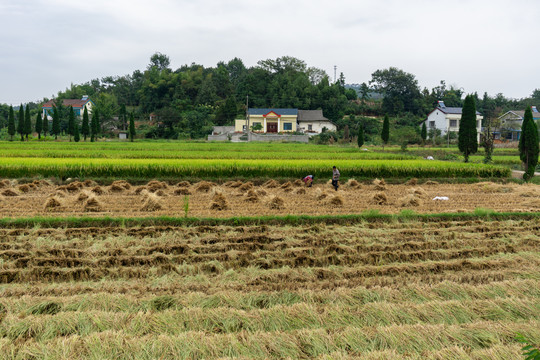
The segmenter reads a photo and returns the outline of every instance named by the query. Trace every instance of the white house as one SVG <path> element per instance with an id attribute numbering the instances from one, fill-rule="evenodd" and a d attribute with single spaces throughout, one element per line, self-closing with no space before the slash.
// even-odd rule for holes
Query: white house
<path id="1" fill-rule="evenodd" d="M 454 107 L 446 107 L 443 101 L 438 101 L 438 107 L 429 113 L 425 122 L 428 131 L 435 128 L 441 131 L 441 135 L 443 136 L 449 132 L 459 132 L 459 121 L 461 120 L 462 112 L 462 108 Z M 483 116 L 477 111 L 476 114 L 477 126 L 476 126 L 478 134 L 476 140 L 480 141 L 481 128 Z"/>
<path id="2" fill-rule="evenodd" d="M 311 135 L 309 136 L 320 134 L 325 127 L 328 131 L 337 131 L 337 126 L 324 116 L 322 110 L 298 110 L 298 129 L 306 134 Z"/>
<path id="3" fill-rule="evenodd" d="M 525 110 L 511 110 L 498 117 L 500 124 L 500 129 L 496 129 L 494 133 L 495 139 L 504 139 L 512 141 L 517 141 L 520 139 L 522 123 L 523 123 Z M 532 113 L 533 117 L 533 121 L 537 122 L 540 121 L 540 113 L 535 106 L 531 106 Z"/>

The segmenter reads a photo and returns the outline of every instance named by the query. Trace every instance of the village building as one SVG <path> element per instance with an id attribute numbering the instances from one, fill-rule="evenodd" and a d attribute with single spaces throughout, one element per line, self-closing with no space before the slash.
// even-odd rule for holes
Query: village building
<path id="1" fill-rule="evenodd" d="M 73 110 L 76 116 L 82 116 L 85 108 L 86 108 L 89 115 L 91 114 L 93 106 L 96 106 L 93 102 L 89 97 L 85 95 L 80 99 L 64 99 L 61 104 L 65 107 L 73 107 Z M 43 117 L 46 116 L 50 119 L 53 113 L 53 108 L 55 105 L 55 99 L 50 100 L 42 105 Z"/>
<path id="2" fill-rule="evenodd" d="M 525 110 L 511 110 L 498 117 L 499 123 L 498 128 L 493 132 L 494 138 L 498 140 L 519 141 L 521 134 L 521 128 L 523 123 Z M 537 122 L 540 121 L 540 113 L 535 106 L 531 106 L 532 113 L 533 117 L 533 121 Z"/>
<path id="3" fill-rule="evenodd" d="M 322 110 L 298 110 L 298 130 L 303 132 L 311 136 L 319 134 L 325 129 L 328 131 L 337 131 L 337 126 L 324 116 Z"/>
<path id="4" fill-rule="evenodd" d="M 298 109 L 263 108 L 249 108 L 248 110 L 247 119 L 235 119 L 235 132 L 246 132 L 248 128 L 254 132 L 267 133 L 272 133 L 293 132 L 297 131 L 297 127 Z"/>
<path id="5" fill-rule="evenodd" d="M 428 115 L 425 121 L 428 132 L 432 129 L 440 130 L 441 136 L 444 136 L 450 132 L 458 133 L 459 129 L 459 124 L 462 114 L 462 107 L 446 107 L 443 101 L 438 101 L 438 106 L 432 111 Z M 477 140 L 480 141 L 482 120 L 483 118 L 482 114 L 477 111 L 476 116 Z"/>

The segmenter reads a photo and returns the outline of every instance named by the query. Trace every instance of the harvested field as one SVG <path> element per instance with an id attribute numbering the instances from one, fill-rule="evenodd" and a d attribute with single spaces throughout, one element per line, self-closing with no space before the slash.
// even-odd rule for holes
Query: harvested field
<path id="1" fill-rule="evenodd" d="M 520 346 L 514 338 L 518 331 L 534 342 L 540 342 L 540 228 L 537 219 L 495 221 L 483 220 L 457 221 L 437 220 L 427 222 L 414 221 L 366 222 L 348 226 L 319 224 L 293 227 L 264 225 L 242 226 L 46 228 L 0 229 L 0 343 L 4 359 L 74 359 L 145 358 L 149 359 L 236 358 L 281 359 L 285 358 L 450 359 L 520 359 Z"/>
<path id="2" fill-rule="evenodd" d="M 45 204 L 51 194 L 63 198 L 63 207 L 47 208 L 47 215 L 64 216 L 90 215 L 85 211 L 83 198 L 89 195 L 89 190 L 101 206 L 92 210 L 90 216 L 158 216 L 163 215 L 174 216 L 184 212 L 184 195 L 189 195 L 189 216 L 198 217 L 215 217 L 276 215 L 295 214 L 293 215 L 352 214 L 374 209 L 384 213 L 399 213 L 406 206 L 412 205 L 415 211 L 422 213 L 435 213 L 465 211 L 473 211 L 478 208 L 486 208 L 502 212 L 514 211 L 519 212 L 540 211 L 540 185 L 501 184 L 484 182 L 475 184 L 431 184 L 403 185 L 381 184 L 380 180 L 368 185 L 356 186 L 341 186 L 337 192 L 328 184 L 317 184 L 311 188 L 294 186 L 289 182 L 282 184 L 273 180 L 259 187 L 251 182 L 244 183 L 236 182 L 220 186 L 205 181 L 193 184 L 183 183 L 182 187 L 170 186 L 162 182 L 154 181 L 134 189 L 131 185 L 125 182 L 118 182 L 114 185 L 124 191 L 106 191 L 100 186 L 80 190 L 80 186 L 71 186 L 77 191 L 71 191 L 65 186 L 56 186 L 45 183 L 27 192 L 20 192 L 10 186 L 3 189 L 3 205 L 0 209 L 0 217 L 36 216 L 43 213 Z M 227 206 L 217 212 L 210 209 L 214 190 L 218 189 L 227 200 Z M 151 212 L 141 206 L 148 192 L 152 192 L 159 196 L 159 207 L 153 207 Z M 266 206 L 273 196 L 283 199 L 283 204 L 273 208 Z M 340 196 L 343 202 L 334 207 L 329 201 L 333 195 Z M 431 200 L 436 197 L 449 197 L 447 201 Z M 409 193 L 415 197 L 405 198 Z M 385 190 L 379 190 L 383 185 Z"/>

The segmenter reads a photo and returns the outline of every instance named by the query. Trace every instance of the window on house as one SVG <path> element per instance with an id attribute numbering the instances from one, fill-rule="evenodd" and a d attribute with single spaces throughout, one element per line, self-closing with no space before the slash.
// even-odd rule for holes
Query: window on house
<path id="1" fill-rule="evenodd" d="M 243 131 L 245 132 L 247 129 L 247 125 L 243 125 L 242 128 Z"/>
<path id="2" fill-rule="evenodd" d="M 435 126 L 435 121 L 430 121 L 429 123 L 429 127 L 434 128 Z"/>
<path id="3" fill-rule="evenodd" d="M 288 122 L 285 122 L 283 125 L 283 130 L 286 131 L 291 131 L 292 129 L 292 123 Z"/>
<path id="4" fill-rule="evenodd" d="M 308 126 L 308 131 L 313 131 L 313 126 L 314 125 L 310 124 Z"/>
<path id="5" fill-rule="evenodd" d="M 457 127 L 457 120 L 450 120 L 450 127 Z"/>

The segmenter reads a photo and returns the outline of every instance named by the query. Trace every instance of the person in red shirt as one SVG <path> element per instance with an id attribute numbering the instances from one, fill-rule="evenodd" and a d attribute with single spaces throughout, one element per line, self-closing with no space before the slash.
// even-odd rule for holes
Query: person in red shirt
<path id="1" fill-rule="evenodd" d="M 312 187 L 313 182 L 314 178 L 314 176 L 313 175 L 309 175 L 305 177 L 304 176 L 303 180 L 306 186 L 308 187 Z"/>

